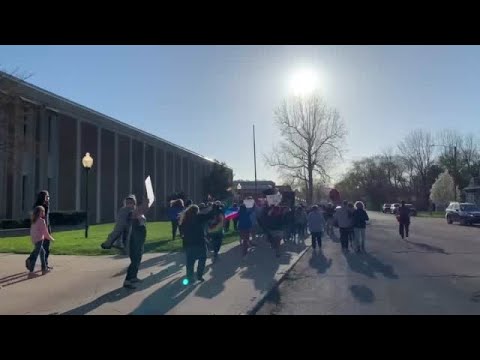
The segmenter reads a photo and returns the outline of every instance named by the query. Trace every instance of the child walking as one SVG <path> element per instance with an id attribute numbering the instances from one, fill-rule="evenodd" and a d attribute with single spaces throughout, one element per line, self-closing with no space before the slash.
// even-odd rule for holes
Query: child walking
<path id="1" fill-rule="evenodd" d="M 32 222 L 30 232 L 31 238 L 34 248 L 30 256 L 27 260 L 27 263 L 29 272 L 28 277 L 30 278 L 35 277 L 34 269 L 38 256 L 40 256 L 42 272 L 42 276 L 43 275 L 49 272 L 46 262 L 45 251 L 43 245 L 45 241 L 54 241 L 54 239 L 49 233 L 46 225 L 45 218 L 45 208 L 42 206 L 36 206 L 33 211 L 32 218 Z"/>

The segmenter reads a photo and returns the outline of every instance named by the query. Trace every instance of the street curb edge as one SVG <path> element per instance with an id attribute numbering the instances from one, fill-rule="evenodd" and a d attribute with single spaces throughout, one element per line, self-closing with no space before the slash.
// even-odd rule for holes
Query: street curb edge
<path id="1" fill-rule="evenodd" d="M 295 261 L 291 264 L 278 280 L 276 280 L 269 290 L 264 293 L 264 295 L 259 298 L 259 299 L 254 306 L 243 315 L 256 315 L 256 314 L 264 304 L 269 295 L 276 289 L 278 288 L 285 278 L 293 268 L 298 262 L 305 254 L 310 248 L 312 246 L 307 246 L 299 255 Z"/>

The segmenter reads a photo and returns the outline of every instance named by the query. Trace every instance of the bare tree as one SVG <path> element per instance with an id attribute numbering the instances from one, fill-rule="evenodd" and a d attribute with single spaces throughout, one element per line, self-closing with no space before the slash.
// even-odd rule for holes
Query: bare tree
<path id="1" fill-rule="evenodd" d="M 460 149 L 461 153 L 462 161 L 466 168 L 468 175 L 473 176 L 478 175 L 478 165 L 480 161 L 479 140 L 472 134 L 467 134 L 464 138 Z"/>
<path id="2" fill-rule="evenodd" d="M 428 172 L 433 162 L 433 147 L 434 143 L 431 133 L 417 129 L 408 134 L 398 146 L 400 152 L 405 159 L 407 164 L 411 170 L 410 179 L 413 179 L 414 175 L 420 180 L 421 184 L 420 192 L 424 201 L 428 204 L 430 185 L 432 184 L 428 184 Z"/>
<path id="3" fill-rule="evenodd" d="M 332 165 L 334 160 L 341 157 L 346 133 L 346 128 L 337 110 L 330 108 L 322 97 L 316 93 L 305 97 L 293 97 L 286 100 L 275 110 L 275 120 L 283 139 L 273 150 L 269 156 L 265 156 L 265 160 L 268 165 L 276 167 L 283 176 L 287 175 L 304 183 L 307 190 L 307 202 L 311 205 L 313 197 L 314 178 L 318 177 L 322 181 L 329 179 L 328 172 Z"/>

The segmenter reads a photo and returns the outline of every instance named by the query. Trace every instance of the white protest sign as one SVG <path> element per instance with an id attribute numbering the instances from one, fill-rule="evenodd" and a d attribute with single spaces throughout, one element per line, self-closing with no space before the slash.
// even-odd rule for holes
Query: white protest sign
<path id="1" fill-rule="evenodd" d="M 151 206 L 155 200 L 155 198 L 151 180 L 150 176 L 148 176 L 145 181 L 146 190 L 148 199 L 149 200 L 148 207 L 152 207 Z"/>
<path id="2" fill-rule="evenodd" d="M 248 208 L 252 208 L 254 205 L 255 201 L 252 199 L 247 199 L 243 201 L 243 202 L 247 209 Z"/>
<path id="3" fill-rule="evenodd" d="M 277 205 L 281 203 L 282 197 L 281 193 L 278 193 L 274 195 L 268 195 L 266 196 L 267 200 L 267 203 L 270 205 Z"/>

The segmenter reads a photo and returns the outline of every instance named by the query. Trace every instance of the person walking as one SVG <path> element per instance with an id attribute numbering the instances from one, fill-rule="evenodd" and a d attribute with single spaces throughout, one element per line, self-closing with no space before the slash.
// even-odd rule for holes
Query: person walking
<path id="1" fill-rule="evenodd" d="M 203 209 L 201 213 L 199 207 L 195 205 L 191 205 L 182 213 L 179 220 L 179 224 L 182 230 L 183 238 L 183 246 L 186 256 L 186 272 L 188 283 L 191 284 L 195 283 L 194 272 L 195 261 L 197 264 L 197 280 L 202 282 L 204 281 L 203 277 L 206 261 L 207 254 L 205 234 L 205 228 L 207 223 L 214 215 L 212 207 L 207 207 Z"/>
<path id="2" fill-rule="evenodd" d="M 129 246 L 128 242 L 128 238 L 130 230 L 131 224 L 131 214 L 135 208 L 136 200 L 135 195 L 131 194 L 126 197 L 123 202 L 123 207 L 120 208 L 117 213 L 115 225 L 113 230 L 108 236 L 105 242 L 101 244 L 101 249 L 110 249 L 120 238 L 120 249 L 122 247 L 128 251 L 127 247 Z"/>
<path id="3" fill-rule="evenodd" d="M 135 289 L 135 283 L 142 282 L 138 277 L 138 272 L 141 262 L 144 250 L 144 245 L 147 233 L 146 224 L 146 219 L 145 215 L 149 208 L 148 204 L 150 200 L 144 197 L 142 204 L 138 206 L 135 205 L 133 210 L 131 213 L 131 230 L 129 242 L 129 250 L 130 264 L 127 270 L 126 277 L 123 284 L 124 288 Z"/>
<path id="4" fill-rule="evenodd" d="M 322 242 L 321 244 L 322 237 L 325 227 L 325 221 L 323 213 L 319 209 L 318 205 L 314 205 L 308 215 L 307 218 L 308 227 L 311 233 L 312 245 L 313 250 L 315 251 L 317 244 L 321 251 Z"/>
<path id="5" fill-rule="evenodd" d="M 213 247 L 213 252 L 214 252 L 212 261 L 215 262 L 218 260 L 218 255 L 223 241 L 224 233 L 224 221 L 225 217 L 221 203 L 218 200 L 213 206 L 213 217 L 210 219 L 207 232 Z"/>
<path id="6" fill-rule="evenodd" d="M 324 215 L 326 223 L 326 233 L 330 236 L 334 235 L 333 234 L 333 225 L 334 219 L 333 219 L 335 211 L 333 204 L 329 203 L 328 203 L 325 210 Z"/>
<path id="7" fill-rule="evenodd" d="M 366 222 L 370 220 L 366 211 L 365 211 L 363 202 L 357 201 L 355 204 L 355 209 L 353 213 L 353 224 L 355 240 L 355 247 L 357 252 L 366 252 L 365 248 L 366 230 Z"/>
<path id="8" fill-rule="evenodd" d="M 36 206 L 33 211 L 31 221 L 30 235 L 34 248 L 30 256 L 27 260 L 27 266 L 29 271 L 28 278 L 32 278 L 35 277 L 34 269 L 38 256 L 40 256 L 41 262 L 42 276 L 49 272 L 46 260 L 45 250 L 43 245 L 50 241 L 54 241 L 54 239 L 50 234 L 47 228 L 45 219 L 46 215 L 46 212 L 43 206 Z"/>
<path id="9" fill-rule="evenodd" d="M 184 204 L 182 199 L 178 199 L 170 201 L 170 206 L 168 210 L 168 215 L 171 223 L 172 235 L 172 240 L 175 240 L 178 228 L 178 224 L 179 214 L 185 209 Z"/>
<path id="10" fill-rule="evenodd" d="M 401 206 L 398 208 L 397 219 L 399 223 L 399 233 L 403 240 L 405 236 L 407 239 L 409 236 L 410 214 L 410 209 L 405 205 L 405 201 L 401 201 Z"/>
<path id="11" fill-rule="evenodd" d="M 50 222 L 49 214 L 50 214 L 49 208 L 50 198 L 49 192 L 47 190 L 43 190 L 38 193 L 37 198 L 32 208 L 32 210 L 41 205 L 44 209 L 45 214 L 44 219 L 47 229 L 50 234 L 52 233 Z M 43 243 L 43 247 L 45 255 L 45 260 L 47 269 L 51 270 L 54 268 L 51 266 L 49 266 L 50 243 L 48 240 Z M 26 264 L 27 270 L 29 267 L 28 263 L 34 259 L 30 257 L 26 259 Z"/>
<path id="12" fill-rule="evenodd" d="M 349 202 L 347 206 L 348 208 L 348 212 L 350 220 L 350 224 L 348 236 L 348 240 L 350 248 L 354 251 L 355 250 L 354 241 L 354 233 L 353 218 L 353 214 L 355 210 L 354 205 L 353 203 Z"/>
<path id="13" fill-rule="evenodd" d="M 335 210 L 334 219 L 337 223 L 340 230 L 340 240 L 342 249 L 344 252 L 348 252 L 349 233 L 351 226 L 351 220 L 348 207 L 348 201 L 344 200 L 341 207 Z"/>
<path id="14" fill-rule="evenodd" d="M 284 217 L 288 208 L 277 205 L 271 205 L 265 211 L 263 215 L 262 224 L 263 225 L 269 241 L 273 250 L 275 251 L 276 257 L 281 257 L 280 246 L 281 241 L 284 236 Z"/>
<path id="15" fill-rule="evenodd" d="M 254 208 L 248 209 L 245 204 L 241 204 L 239 209 L 238 220 L 238 230 L 240 234 L 241 243 L 242 247 L 242 255 L 246 257 L 249 248 L 251 244 L 250 241 L 250 237 L 252 230 L 252 226 L 253 226 L 251 218 L 251 214 L 254 210 Z"/>

